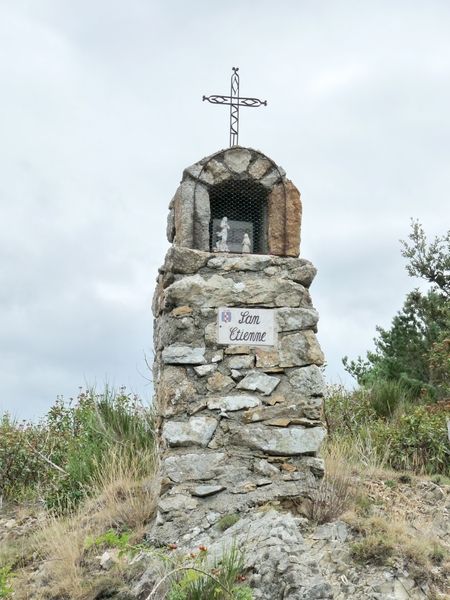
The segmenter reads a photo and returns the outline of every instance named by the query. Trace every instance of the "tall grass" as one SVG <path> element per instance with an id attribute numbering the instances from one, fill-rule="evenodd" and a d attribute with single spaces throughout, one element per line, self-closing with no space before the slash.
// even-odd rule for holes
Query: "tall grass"
<path id="1" fill-rule="evenodd" d="M 325 400 L 325 414 L 329 432 L 329 443 L 344 445 L 348 459 L 374 470 L 386 467 L 402 470 L 410 470 L 416 473 L 441 474 L 450 475 L 450 448 L 448 444 L 446 419 L 450 416 L 449 411 L 433 412 L 418 399 L 414 402 L 403 382 L 392 382 L 380 381 L 372 384 L 370 388 L 362 388 L 350 392 L 340 387 L 331 389 Z"/>

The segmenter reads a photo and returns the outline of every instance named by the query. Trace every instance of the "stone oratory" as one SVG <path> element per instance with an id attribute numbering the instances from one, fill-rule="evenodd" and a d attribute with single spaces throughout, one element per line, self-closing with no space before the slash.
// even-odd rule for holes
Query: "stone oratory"
<path id="1" fill-rule="evenodd" d="M 323 461 L 316 456 L 326 433 L 320 417 L 324 387 L 321 368 L 325 359 L 316 338 L 318 314 L 312 305 L 309 288 L 317 271 L 309 261 L 299 257 L 302 208 L 298 189 L 286 177 L 284 170 L 261 152 L 238 145 L 212 155 L 186 169 L 170 206 L 167 235 L 171 244 L 158 277 L 153 305 L 155 358 L 154 365 L 155 400 L 158 416 L 163 486 L 152 536 L 162 543 L 186 541 L 216 525 L 224 515 L 248 512 L 262 505 L 310 497 L 324 473 Z"/>

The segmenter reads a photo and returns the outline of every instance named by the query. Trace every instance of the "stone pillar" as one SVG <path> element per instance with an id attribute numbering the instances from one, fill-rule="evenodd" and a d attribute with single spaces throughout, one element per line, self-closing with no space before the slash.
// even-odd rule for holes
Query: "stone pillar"
<path id="1" fill-rule="evenodd" d="M 259 505 L 288 498 L 308 496 L 323 473 L 323 461 L 316 456 L 326 432 L 320 418 L 324 387 L 321 368 L 324 358 L 316 338 L 318 314 L 312 305 L 309 288 L 316 272 L 314 266 L 303 258 L 250 254 L 213 253 L 172 244 L 160 271 L 153 306 L 155 319 L 154 338 L 155 355 L 154 370 L 155 395 L 162 453 L 163 492 L 159 502 L 157 521 L 152 535 L 162 543 L 186 540 L 213 525 L 225 514 L 245 512 Z M 273 346 L 219 345 L 217 333 L 219 307 L 260 308 L 272 309 L 277 331 L 277 340 Z"/>

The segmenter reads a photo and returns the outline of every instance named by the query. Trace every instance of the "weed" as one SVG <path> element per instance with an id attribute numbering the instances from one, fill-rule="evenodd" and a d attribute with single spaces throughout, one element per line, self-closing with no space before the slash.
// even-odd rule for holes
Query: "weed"
<path id="1" fill-rule="evenodd" d="M 9 566 L 0 567 L 0 598 L 8 598 L 13 592 L 12 584 L 12 580 L 14 576 Z"/>
<path id="2" fill-rule="evenodd" d="M 441 565 L 445 560 L 448 556 L 448 551 L 444 547 L 437 543 L 433 543 L 428 555 L 433 564 L 437 565 Z"/>
<path id="3" fill-rule="evenodd" d="M 374 534 L 370 534 L 359 541 L 352 544 L 351 547 L 351 556 L 355 561 L 366 564 L 369 563 L 381 566 L 390 564 L 390 560 L 394 554 L 395 546 L 380 533 L 376 533 Z"/>
<path id="4" fill-rule="evenodd" d="M 169 600 L 203 600 L 207 599 L 222 600 L 252 600 L 252 593 L 249 587 L 240 584 L 246 579 L 242 574 L 244 566 L 244 553 L 234 545 L 230 549 L 224 552 L 221 557 L 208 564 L 208 553 L 206 548 L 202 547 L 200 552 L 189 564 L 178 567 L 167 574 L 154 588 L 147 600 L 151 600 L 166 578 L 171 581 L 168 592 L 165 597 Z"/>
<path id="5" fill-rule="evenodd" d="M 130 548 L 130 541 L 131 533 L 129 532 L 118 533 L 111 529 L 106 532 L 96 537 L 88 536 L 85 542 L 85 548 L 88 549 L 92 547 L 103 547 L 116 548 L 123 552 Z"/>
<path id="6" fill-rule="evenodd" d="M 232 526 L 237 522 L 239 521 L 239 515 L 235 513 L 225 515 L 218 520 L 217 527 L 218 529 L 223 532 Z"/>
<path id="7" fill-rule="evenodd" d="M 384 482 L 387 488 L 395 489 L 397 487 L 397 483 L 396 481 L 392 479 L 389 479 Z"/>

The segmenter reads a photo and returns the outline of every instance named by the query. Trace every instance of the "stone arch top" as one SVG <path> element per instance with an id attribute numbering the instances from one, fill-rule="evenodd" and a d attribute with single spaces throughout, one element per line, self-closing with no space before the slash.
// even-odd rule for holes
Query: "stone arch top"
<path id="1" fill-rule="evenodd" d="M 184 170 L 182 180 L 169 206 L 167 233 L 168 240 L 176 245 L 209 252 L 214 250 L 214 241 L 216 234 L 212 225 L 217 229 L 217 217 L 231 216 L 233 223 L 256 221 L 251 227 L 252 245 L 251 252 L 295 257 L 299 255 L 302 208 L 299 191 L 286 177 L 285 171 L 271 159 L 259 151 L 249 148 L 236 146 L 220 151 L 203 159 Z M 219 210 L 213 206 L 220 190 L 231 195 L 224 198 Z M 239 253 L 235 244 L 230 250 Z M 238 213 L 242 205 L 242 216 Z M 255 231 L 253 246 L 253 226 Z M 251 211 L 247 204 L 252 204 Z"/>

